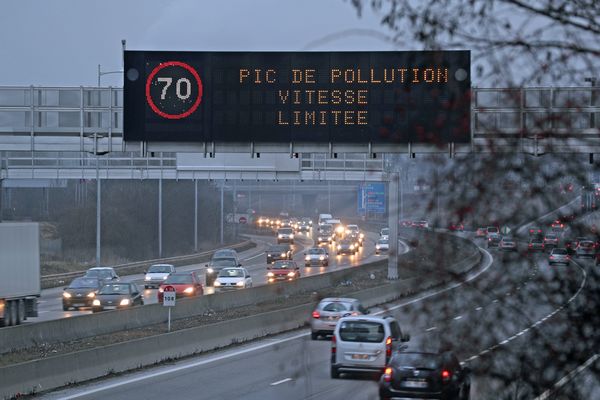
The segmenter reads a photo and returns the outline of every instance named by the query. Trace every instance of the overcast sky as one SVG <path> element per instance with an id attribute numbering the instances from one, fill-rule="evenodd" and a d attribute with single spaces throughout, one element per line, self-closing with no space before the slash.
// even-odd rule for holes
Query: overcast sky
<path id="1" fill-rule="evenodd" d="M 386 33 L 379 23 L 381 18 L 367 10 L 359 19 L 355 10 L 346 0 L 299 0 L 295 1 L 273 0 L 104 0 L 100 1 L 80 0 L 0 0 L 0 85 L 93 86 L 97 85 L 97 65 L 101 63 L 103 72 L 121 69 L 121 39 L 127 39 L 127 48 L 133 50 L 238 50 L 277 50 L 298 51 L 313 43 L 310 50 L 393 50 L 392 45 L 368 31 Z M 102 76 L 102 85 L 122 86 L 122 77 L 117 74 Z M 344 34 L 314 46 L 314 41 L 350 29 L 359 30 L 358 34 Z"/>

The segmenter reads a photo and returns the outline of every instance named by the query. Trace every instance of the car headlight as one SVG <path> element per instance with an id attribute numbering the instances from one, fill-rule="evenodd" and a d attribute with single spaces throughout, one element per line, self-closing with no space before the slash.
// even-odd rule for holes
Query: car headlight
<path id="1" fill-rule="evenodd" d="M 92 306 L 99 306 L 101 305 L 100 300 L 96 299 L 94 299 L 92 304 L 94 305 Z"/>
<path id="2" fill-rule="evenodd" d="M 159 287 L 158 291 L 159 293 L 163 293 L 164 291 L 165 290 L 161 287 Z"/>
<path id="3" fill-rule="evenodd" d="M 308 255 L 306 256 L 305 257 L 305 261 L 310 261 L 311 259 L 312 258 Z"/>
<path id="4" fill-rule="evenodd" d="M 272 255 L 271 254 L 267 254 L 267 257 L 271 257 Z"/>
<path id="5" fill-rule="evenodd" d="M 359 236 L 362 240 L 364 238 L 364 234 L 362 233 L 361 232 Z"/>
<path id="6" fill-rule="evenodd" d="M 236 286 L 241 287 L 243 287 L 245 285 L 244 281 L 240 281 L 236 283 Z"/>
<path id="7" fill-rule="evenodd" d="M 274 273 L 272 272 L 268 272 L 267 275 L 269 277 L 274 277 Z"/>
<path id="8" fill-rule="evenodd" d="M 355 246 L 352 244 L 351 246 L 350 244 L 350 249 L 353 250 Z"/>
<path id="9" fill-rule="evenodd" d="M 338 245 L 337 248 L 339 251 L 341 249 L 341 245 Z"/>
<path id="10" fill-rule="evenodd" d="M 321 255 L 319 258 L 320 262 L 321 261 L 325 260 L 325 256 Z"/>
<path id="11" fill-rule="evenodd" d="M 290 239 L 294 239 L 294 234 L 292 234 L 290 235 L 289 236 Z"/>
<path id="12" fill-rule="evenodd" d="M 344 228 L 342 227 L 338 227 L 336 230 L 337 233 L 342 233 L 344 232 Z"/>
<path id="13" fill-rule="evenodd" d="M 90 292 L 87 296 L 87 297 L 92 298 L 96 297 L 95 296 L 95 293 L 94 292 Z"/>
<path id="14" fill-rule="evenodd" d="M 294 277 L 295 275 L 295 273 L 294 272 L 290 272 L 286 275 L 289 277 Z"/>
<path id="15" fill-rule="evenodd" d="M 374 247 L 379 250 L 380 249 L 380 245 L 378 244 Z"/>
<path id="16" fill-rule="evenodd" d="M 220 281 L 215 281 L 214 284 L 215 287 L 221 286 L 221 285 Z"/>
<path id="17" fill-rule="evenodd" d="M 185 289 L 184 292 L 184 293 L 189 294 L 194 292 L 194 288 L 193 287 L 189 287 Z"/>
<path id="18" fill-rule="evenodd" d="M 281 257 L 286 257 L 286 253 L 281 253 Z"/>
<path id="19" fill-rule="evenodd" d="M 151 277 L 147 275 L 145 277 L 146 282 L 147 281 L 151 280 Z"/>
<path id="20" fill-rule="evenodd" d="M 283 238 L 283 235 L 279 234 L 278 237 L 279 239 Z"/>
<path id="21" fill-rule="evenodd" d="M 128 299 L 122 299 L 120 303 L 121 306 L 126 306 L 130 304 L 130 300 Z"/>
<path id="22" fill-rule="evenodd" d="M 72 296 L 71 294 L 67 292 L 63 292 L 63 297 L 66 298 L 71 298 Z"/>

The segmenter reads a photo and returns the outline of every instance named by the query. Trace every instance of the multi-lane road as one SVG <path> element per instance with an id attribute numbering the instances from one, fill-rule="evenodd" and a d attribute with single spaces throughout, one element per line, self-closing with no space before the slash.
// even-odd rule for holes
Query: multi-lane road
<path id="1" fill-rule="evenodd" d="M 294 252 L 293 259 L 301 266 L 301 276 L 308 276 L 350 267 L 357 266 L 363 263 L 373 261 L 382 257 L 375 255 L 375 241 L 378 235 L 373 233 L 366 233 L 366 239 L 364 245 L 355 256 L 344 255 L 336 256 L 333 245 L 327 247 L 330 254 L 330 263 L 328 267 L 304 267 L 304 251 L 313 245 L 312 233 L 297 234 L 293 248 Z M 244 267 L 246 267 L 251 274 L 254 286 L 266 284 L 266 258 L 265 251 L 269 245 L 276 243 L 276 235 L 271 236 L 251 236 L 252 241 L 256 243 L 256 247 L 240 253 L 240 258 Z M 30 319 L 25 323 L 30 323 L 62 318 L 91 313 L 91 309 L 87 308 L 76 310 L 62 311 L 62 297 L 63 287 L 43 290 L 39 302 L 39 317 Z M 204 283 L 205 263 L 177 267 L 178 271 L 190 271 L 197 270 Z M 157 289 L 145 289 L 143 293 L 145 304 L 157 303 Z M 122 280 L 127 282 L 134 281 L 143 289 L 143 274 L 121 276 Z M 214 288 L 205 286 L 205 294 L 214 293 Z"/>
<path id="2" fill-rule="evenodd" d="M 384 311 L 395 316 L 412 336 L 409 346 L 415 347 L 424 342 L 445 343 L 453 348 L 461 360 L 473 369 L 471 399 L 535 398 L 596 352 L 593 338 L 584 337 L 585 332 L 574 329 L 572 319 L 584 311 L 588 298 L 595 295 L 598 271 L 590 260 L 577 260 L 569 266 L 548 266 L 546 253 L 527 257 L 482 249 L 484 257 L 480 268 L 459 282 L 389 305 Z M 338 380 L 329 378 L 330 343 L 326 340 L 311 341 L 308 330 L 300 330 L 217 353 L 205 355 L 188 360 L 49 394 L 44 399 L 87 399 L 110 398 L 114 400 L 134 398 L 155 399 L 172 398 L 219 399 L 378 399 L 377 383 L 372 376 L 346 376 Z M 598 398 L 597 385 L 587 385 L 588 391 L 581 398 Z"/>

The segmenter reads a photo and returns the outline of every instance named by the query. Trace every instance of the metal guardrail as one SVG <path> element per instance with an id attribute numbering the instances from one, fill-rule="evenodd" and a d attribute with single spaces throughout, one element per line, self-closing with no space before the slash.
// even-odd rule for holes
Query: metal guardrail
<path id="1" fill-rule="evenodd" d="M 171 257 L 159 259 L 146 260 L 112 266 L 116 271 L 120 271 L 137 268 L 159 263 L 169 263 L 179 265 L 182 263 L 210 256 L 219 249 L 213 249 L 204 252 L 180 256 Z M 83 276 L 86 271 L 75 271 L 73 272 L 45 275 L 41 277 L 42 288 L 52 287 L 52 283 L 64 283 L 65 280 Z M 253 241 L 247 240 L 230 246 L 226 246 L 223 248 L 238 249 L 250 245 Z"/>

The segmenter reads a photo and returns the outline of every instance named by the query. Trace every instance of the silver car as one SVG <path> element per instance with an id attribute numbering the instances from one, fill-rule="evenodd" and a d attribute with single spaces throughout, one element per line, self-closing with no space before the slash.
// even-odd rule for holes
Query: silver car
<path id="1" fill-rule="evenodd" d="M 311 336 L 312 340 L 316 340 L 321 335 L 332 335 L 338 320 L 343 317 L 347 316 L 368 314 L 368 312 L 357 299 L 349 298 L 326 298 L 321 300 L 313 312 L 311 320 Z"/>
<path id="2" fill-rule="evenodd" d="M 585 257 L 589 257 L 593 258 L 595 255 L 595 243 L 592 241 L 586 240 L 582 240 L 584 241 L 580 241 L 576 249 L 576 258 Z"/>
<path id="3" fill-rule="evenodd" d="M 516 242 L 510 237 L 503 237 L 498 244 L 499 250 L 506 251 L 517 251 L 517 249 Z"/>
<path id="4" fill-rule="evenodd" d="M 549 256 L 549 265 L 558 264 L 564 264 L 568 266 L 570 265 L 570 257 L 567 250 L 563 248 L 553 248 Z"/>
<path id="5" fill-rule="evenodd" d="M 326 267 L 329 263 L 329 254 L 324 248 L 314 247 L 307 250 L 305 254 L 305 267 L 317 266 L 321 266 Z"/>

